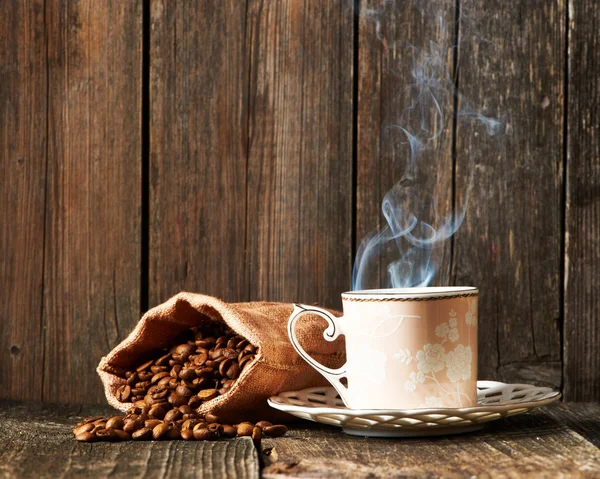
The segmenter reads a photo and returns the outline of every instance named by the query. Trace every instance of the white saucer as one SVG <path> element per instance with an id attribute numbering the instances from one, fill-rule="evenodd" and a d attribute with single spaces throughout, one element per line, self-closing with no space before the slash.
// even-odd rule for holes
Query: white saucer
<path id="1" fill-rule="evenodd" d="M 411 437 L 445 435 L 471 432 L 481 429 L 484 423 L 506 417 L 525 413 L 558 400 L 562 394 L 549 388 L 523 384 L 508 384 L 492 381 L 478 381 L 478 405 L 474 407 L 453 409 L 449 408 L 400 410 L 354 410 L 346 407 L 333 387 L 308 388 L 300 391 L 284 392 L 269 398 L 268 402 L 271 407 L 288 413 L 300 418 L 330 425 L 339 426 L 348 434 L 359 436 L 382 437 Z"/>

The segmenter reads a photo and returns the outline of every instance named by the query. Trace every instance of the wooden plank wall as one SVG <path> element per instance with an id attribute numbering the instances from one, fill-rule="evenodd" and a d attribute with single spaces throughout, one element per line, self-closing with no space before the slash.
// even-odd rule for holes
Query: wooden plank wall
<path id="1" fill-rule="evenodd" d="M 389 40 L 408 31 L 416 45 L 445 35 L 416 10 L 380 0 L 273 0 L 170 2 L 165 0 L 0 2 L 0 73 L 0 358 L 0 397 L 75 402 L 102 402 L 104 397 L 93 369 L 100 358 L 133 328 L 141 312 L 181 290 L 201 291 L 232 301 L 258 300 L 300 301 L 340 307 L 339 293 L 350 288 L 353 254 L 362 237 L 381 224 L 380 206 L 383 195 L 402 176 L 403 164 L 393 161 L 398 153 L 380 129 L 398 119 L 398 85 L 409 81 L 409 71 L 394 69 L 402 52 Z M 506 6 L 478 0 L 462 0 L 457 47 L 448 60 L 448 70 L 463 94 L 489 114 L 504 119 L 502 143 L 482 142 L 456 114 L 464 104 L 444 104 L 451 117 L 436 160 L 425 166 L 434 171 L 442 211 L 461 201 L 469 179 L 466 163 L 477 162 L 468 213 L 446 256 L 441 270 L 454 283 L 480 286 L 480 377 L 563 387 L 567 400 L 600 400 L 600 304 L 594 287 L 600 276 L 600 195 L 600 152 L 598 115 L 600 56 L 597 52 L 600 6 L 596 2 L 518 1 Z M 384 41 L 379 40 L 373 11 L 384 21 Z M 482 36 L 472 35 L 461 23 L 476 27 Z"/>

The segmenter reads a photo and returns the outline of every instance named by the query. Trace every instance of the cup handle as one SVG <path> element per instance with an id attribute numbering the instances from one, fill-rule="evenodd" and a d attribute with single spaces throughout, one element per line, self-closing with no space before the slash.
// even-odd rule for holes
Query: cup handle
<path id="1" fill-rule="evenodd" d="M 296 335 L 295 326 L 297 320 L 304 314 L 315 314 L 321 316 L 327 321 L 328 325 L 323 334 L 324 339 L 330 342 L 334 341 L 340 334 L 344 334 L 341 319 L 334 316 L 327 311 L 317 307 L 299 304 L 294 304 L 294 309 L 288 321 L 288 335 L 293 346 L 300 356 L 329 381 L 339 394 L 344 403 L 348 404 L 345 397 L 348 388 L 339 380 L 346 375 L 346 363 L 339 368 L 335 369 L 328 368 L 315 360 L 308 354 L 300 344 Z"/>

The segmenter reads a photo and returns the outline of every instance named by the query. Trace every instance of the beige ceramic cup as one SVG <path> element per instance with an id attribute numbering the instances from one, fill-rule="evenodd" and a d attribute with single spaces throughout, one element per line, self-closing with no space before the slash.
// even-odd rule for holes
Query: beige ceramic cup
<path id="1" fill-rule="evenodd" d="M 454 408 L 475 406 L 477 399 L 477 324 L 478 290 L 473 287 L 431 287 L 417 288 L 353 291 L 342 294 L 344 316 L 339 318 L 318 307 L 296 304 L 288 324 L 288 333 L 293 346 L 301 356 L 324 376 L 336 389 L 347 407 L 354 409 L 387 409 Z M 339 369 L 327 368 L 310 357 L 298 342 L 295 331 L 295 322 L 305 313 L 321 315 L 329 324 L 324 333 L 325 340 L 332 341 L 343 334 L 346 342 L 346 363 Z M 341 382 L 345 377 L 348 385 Z"/>

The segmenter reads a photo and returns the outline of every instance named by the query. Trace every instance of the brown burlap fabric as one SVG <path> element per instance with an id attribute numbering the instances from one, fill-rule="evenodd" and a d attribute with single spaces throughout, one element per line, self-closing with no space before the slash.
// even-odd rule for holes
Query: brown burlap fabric
<path id="1" fill-rule="evenodd" d="M 117 388 L 125 383 L 124 372 L 133 369 L 157 349 L 170 347 L 179 333 L 191 327 L 208 325 L 212 322 L 225 322 L 229 327 L 259 348 L 256 359 L 244 369 L 232 388 L 227 393 L 201 405 L 200 413 L 211 411 L 230 423 L 245 420 L 288 420 L 292 417 L 268 407 L 267 398 L 280 392 L 327 384 L 325 380 L 295 352 L 287 336 L 287 321 L 293 309 L 292 304 L 259 302 L 241 303 L 227 303 L 210 296 L 183 292 L 147 312 L 133 331 L 100 362 L 97 371 L 102 381 L 109 404 L 122 411 L 127 411 L 132 404 L 119 402 L 115 396 Z M 322 335 L 326 324 L 320 317 L 307 315 L 299 324 L 298 336 L 306 351 L 319 361 L 335 367 L 343 363 L 344 341 L 324 342 Z"/>

